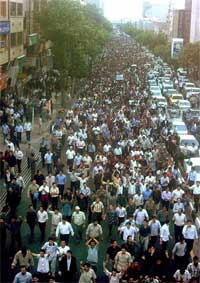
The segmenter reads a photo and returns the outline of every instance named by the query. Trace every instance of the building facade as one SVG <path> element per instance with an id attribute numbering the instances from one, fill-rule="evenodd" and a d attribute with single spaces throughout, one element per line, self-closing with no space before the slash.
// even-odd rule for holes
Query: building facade
<path id="1" fill-rule="evenodd" d="M 198 0 L 192 0 L 191 18 L 190 35 L 190 42 L 192 43 L 200 41 L 200 1 Z"/>

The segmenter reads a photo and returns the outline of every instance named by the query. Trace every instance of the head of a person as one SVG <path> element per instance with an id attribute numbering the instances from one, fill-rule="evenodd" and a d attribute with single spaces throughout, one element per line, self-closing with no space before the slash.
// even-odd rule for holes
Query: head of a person
<path id="1" fill-rule="evenodd" d="M 54 242 L 53 237 L 49 237 L 48 240 L 50 246 L 54 245 Z"/>
<path id="2" fill-rule="evenodd" d="M 123 245 L 122 244 L 121 250 L 122 254 L 125 254 L 127 251 L 125 246 Z"/>
<path id="3" fill-rule="evenodd" d="M 24 275 L 26 274 L 27 270 L 26 271 L 26 266 L 22 265 L 20 268 L 21 273 Z"/>
<path id="4" fill-rule="evenodd" d="M 84 266 L 84 271 L 88 272 L 90 269 L 90 264 L 86 262 L 85 264 L 84 262 L 83 268 Z"/>
<path id="5" fill-rule="evenodd" d="M 68 250 L 66 254 L 67 258 L 70 259 L 71 259 L 72 255 L 72 251 L 70 250 Z"/>
<path id="6" fill-rule="evenodd" d="M 98 224 L 98 220 L 94 220 L 93 224 L 95 225 L 93 226 L 97 226 Z"/>
<path id="7" fill-rule="evenodd" d="M 24 257 L 26 256 L 27 252 L 27 247 L 26 246 L 22 246 L 21 248 L 21 252 Z"/>
<path id="8" fill-rule="evenodd" d="M 198 265 L 199 261 L 199 260 L 198 256 L 194 256 L 193 261 L 193 263 L 196 267 Z"/>

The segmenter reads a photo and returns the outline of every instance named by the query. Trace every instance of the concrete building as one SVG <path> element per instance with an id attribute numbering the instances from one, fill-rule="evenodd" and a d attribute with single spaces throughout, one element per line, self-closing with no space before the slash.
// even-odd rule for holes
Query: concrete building
<path id="1" fill-rule="evenodd" d="M 200 1 L 198 0 L 192 0 L 192 5 L 191 18 L 190 35 L 190 42 L 192 43 L 200 41 Z"/>
<path id="2" fill-rule="evenodd" d="M 185 18 L 185 10 L 174 10 L 173 13 L 173 17 L 172 34 L 172 38 L 183 38 L 185 41 L 185 22 L 184 24 Z"/>

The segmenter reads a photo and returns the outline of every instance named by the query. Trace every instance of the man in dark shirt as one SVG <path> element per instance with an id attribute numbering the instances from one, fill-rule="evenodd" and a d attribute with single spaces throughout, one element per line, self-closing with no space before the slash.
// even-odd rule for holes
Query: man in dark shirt
<path id="1" fill-rule="evenodd" d="M 150 228 L 148 224 L 148 221 L 146 220 L 144 220 L 143 225 L 140 227 L 139 232 L 140 243 L 141 247 L 144 250 L 142 251 L 146 251 L 148 248 L 149 241 L 150 231 L 151 233 Z"/>
<path id="2" fill-rule="evenodd" d="M 113 240 L 111 243 L 111 244 L 108 248 L 106 252 L 106 261 L 108 264 L 109 260 L 111 260 L 114 266 L 114 259 L 116 255 L 121 249 L 116 240 Z"/>

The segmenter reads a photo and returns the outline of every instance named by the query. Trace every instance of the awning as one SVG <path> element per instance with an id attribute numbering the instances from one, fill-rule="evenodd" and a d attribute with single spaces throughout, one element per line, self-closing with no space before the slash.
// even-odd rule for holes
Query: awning
<path id="1" fill-rule="evenodd" d="M 33 34 L 28 35 L 28 45 L 31 46 L 32 46 L 38 43 L 38 34 L 37 33 L 33 33 Z"/>
<path id="2" fill-rule="evenodd" d="M 22 55 L 17 57 L 17 60 L 21 60 L 25 59 L 26 56 L 24 54 Z"/>

